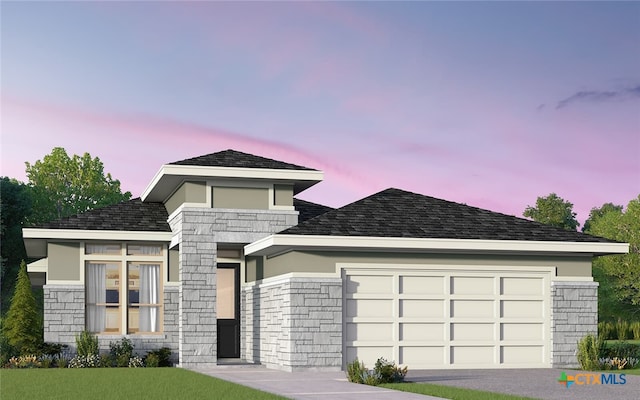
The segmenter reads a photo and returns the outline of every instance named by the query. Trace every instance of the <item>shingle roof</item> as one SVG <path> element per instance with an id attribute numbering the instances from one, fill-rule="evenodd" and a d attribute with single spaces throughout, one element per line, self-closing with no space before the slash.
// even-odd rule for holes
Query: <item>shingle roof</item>
<path id="1" fill-rule="evenodd" d="M 405 191 L 391 188 L 345 206 L 325 213 L 279 233 L 281 234 L 351 236 L 460 239 L 587 242 L 611 242 L 609 240 L 550 226 L 520 218 Z"/>
<path id="2" fill-rule="evenodd" d="M 313 169 L 297 165 L 275 160 L 233 150 L 229 149 L 223 151 L 170 163 L 172 165 L 204 166 L 217 167 L 233 167 L 246 168 L 269 169 L 302 170 L 313 171 Z"/>
<path id="3" fill-rule="evenodd" d="M 298 222 L 301 223 L 305 221 L 323 214 L 329 211 L 333 210 L 333 208 L 319 204 L 295 198 L 294 197 L 293 202 L 294 208 L 299 211 Z"/>
<path id="4" fill-rule="evenodd" d="M 57 229 L 96 230 L 135 231 L 164 232 L 172 232 L 167 222 L 168 216 L 166 209 L 162 203 L 148 202 L 142 202 L 139 197 L 131 200 L 97 209 L 90 210 L 86 212 L 58 220 L 40 224 L 30 227 L 34 228 Z"/>

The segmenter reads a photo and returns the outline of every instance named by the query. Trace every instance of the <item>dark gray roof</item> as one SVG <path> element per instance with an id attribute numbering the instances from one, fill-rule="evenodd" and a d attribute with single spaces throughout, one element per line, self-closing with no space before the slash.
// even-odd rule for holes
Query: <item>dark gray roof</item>
<path id="1" fill-rule="evenodd" d="M 315 203 L 295 198 L 294 197 L 293 202 L 294 207 L 299 213 L 298 222 L 301 223 L 312 218 L 314 218 L 327 212 L 333 210 L 333 208 Z"/>
<path id="2" fill-rule="evenodd" d="M 215 167 L 233 167 L 246 168 L 269 169 L 304 170 L 313 171 L 313 169 L 284 162 L 245 153 L 230 149 L 223 151 L 170 163 L 172 165 L 206 166 Z"/>
<path id="3" fill-rule="evenodd" d="M 53 221 L 32 226 L 32 228 L 59 229 L 94 230 L 135 231 L 164 232 L 172 232 L 167 222 L 168 216 L 166 209 L 162 203 L 148 202 L 142 202 L 139 197 L 131 200 L 97 209 L 90 210 L 83 213 Z"/>
<path id="4" fill-rule="evenodd" d="M 520 218 L 405 191 L 391 188 L 345 206 L 328 212 L 279 233 L 282 234 L 350 236 L 423 238 L 539 241 L 598 242 L 612 242 L 609 240 L 550 226 Z"/>

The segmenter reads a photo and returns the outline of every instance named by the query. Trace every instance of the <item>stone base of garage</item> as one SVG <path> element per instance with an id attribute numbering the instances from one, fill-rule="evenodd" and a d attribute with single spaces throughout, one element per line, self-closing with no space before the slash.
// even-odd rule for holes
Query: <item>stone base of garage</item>
<path id="1" fill-rule="evenodd" d="M 266 280 L 261 283 L 243 288 L 241 302 L 242 306 L 242 352 L 241 357 L 249 362 L 259 363 L 269 368 L 291 371 L 306 370 L 342 370 L 342 280 L 338 278 L 301 278 L 290 276 L 285 276 Z"/>
<path id="2" fill-rule="evenodd" d="M 576 355 L 578 341 L 588 334 L 597 334 L 598 312 L 597 282 L 575 282 L 553 281 L 551 285 L 552 309 L 552 351 L 551 360 L 553 368 L 574 368 L 579 367 Z"/>

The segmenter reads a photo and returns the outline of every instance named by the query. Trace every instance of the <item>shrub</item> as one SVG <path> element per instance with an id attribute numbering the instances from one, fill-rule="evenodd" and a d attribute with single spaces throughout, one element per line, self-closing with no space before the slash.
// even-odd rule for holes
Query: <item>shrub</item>
<path id="1" fill-rule="evenodd" d="M 122 338 L 119 342 L 110 342 L 110 354 L 115 363 L 116 367 L 128 367 L 131 359 L 133 355 L 134 346 L 130 340 L 126 338 Z"/>
<path id="2" fill-rule="evenodd" d="M 39 359 L 41 363 L 41 367 L 44 368 L 50 368 L 54 365 L 56 360 L 55 356 L 51 355 L 49 355 L 43 354 L 45 355 L 41 355 Z"/>
<path id="3" fill-rule="evenodd" d="M 145 366 L 143 361 L 140 357 L 136 356 L 129 358 L 128 367 L 131 368 L 140 368 Z"/>
<path id="4" fill-rule="evenodd" d="M 35 355 L 22 355 L 18 357 L 12 357 L 9 361 L 9 368 L 38 368 L 41 366 L 41 362 L 40 362 Z"/>
<path id="5" fill-rule="evenodd" d="M 110 355 L 106 354 L 102 354 L 100 355 L 100 359 L 99 366 L 102 368 L 107 368 L 112 367 L 114 363 L 112 358 Z"/>
<path id="6" fill-rule="evenodd" d="M 19 355 L 19 353 L 16 348 L 11 345 L 8 340 L 4 334 L 0 334 L 0 367 L 7 365 L 10 359 Z"/>
<path id="7" fill-rule="evenodd" d="M 621 342 L 608 343 L 603 346 L 600 352 L 600 357 L 608 358 L 612 359 L 616 357 L 623 358 L 627 358 L 631 357 L 636 358 L 640 358 L 640 345 L 623 341 Z"/>
<path id="8" fill-rule="evenodd" d="M 23 260 L 20 266 L 15 289 L 8 312 L 3 320 L 2 330 L 7 339 L 9 344 L 17 350 L 20 354 L 29 355 L 37 352 L 42 342 L 42 329 L 40 317 L 34 296 L 32 291 L 25 261 Z"/>
<path id="9" fill-rule="evenodd" d="M 162 348 L 148 352 L 145 361 L 145 365 L 148 367 L 172 367 L 171 356 L 171 349 L 167 347 L 162 347 Z M 151 363 L 157 365 L 149 365 L 149 359 L 151 356 Z"/>
<path id="10" fill-rule="evenodd" d="M 360 362 L 357 357 L 356 359 L 347 365 L 347 377 L 349 382 L 363 384 L 364 382 L 364 376 L 368 371 L 365 366 L 363 362 Z"/>
<path id="11" fill-rule="evenodd" d="M 390 362 L 383 358 L 379 358 L 376 362 L 374 369 L 374 372 L 380 384 L 381 383 L 396 383 L 404 381 L 404 379 L 408 370 L 408 367 L 401 368 L 396 366 L 395 362 Z"/>
<path id="12" fill-rule="evenodd" d="M 64 344 L 43 342 L 40 348 L 40 354 L 55 357 L 60 356 L 64 350 L 68 349 L 68 345 Z"/>
<path id="13" fill-rule="evenodd" d="M 88 354 L 90 355 L 82 356 L 78 355 L 70 360 L 68 364 L 68 368 L 96 368 L 100 366 L 100 357 L 96 354 Z"/>
<path id="14" fill-rule="evenodd" d="M 633 339 L 636 340 L 640 340 L 640 321 L 636 321 L 631 324 L 631 330 L 633 334 Z"/>
<path id="15" fill-rule="evenodd" d="M 347 365 L 347 377 L 350 382 L 376 386 L 383 383 L 396 383 L 404 381 L 408 369 L 405 365 L 404 369 L 396 366 L 395 362 L 390 362 L 383 358 L 377 360 L 373 370 L 368 370 L 363 363 L 356 359 Z"/>
<path id="16" fill-rule="evenodd" d="M 65 356 L 61 356 L 56 359 L 56 364 L 58 368 L 67 368 L 69 364 L 69 359 Z"/>
<path id="17" fill-rule="evenodd" d="M 98 355 L 99 351 L 98 340 L 97 336 L 93 335 L 89 332 L 83 331 L 78 335 L 76 335 L 75 339 L 77 348 L 77 352 L 78 356 L 82 357 L 86 357 L 92 355 Z"/>
<path id="18" fill-rule="evenodd" d="M 624 340 L 628 339 L 628 334 L 630 329 L 630 325 L 628 321 L 619 319 L 616 323 L 615 325 L 617 337 L 618 340 Z"/>
<path id="19" fill-rule="evenodd" d="M 604 340 L 613 339 L 613 333 L 615 329 L 614 325 L 611 322 L 605 321 L 598 323 L 598 337 L 602 338 Z"/>
<path id="20" fill-rule="evenodd" d="M 582 370 L 596 370 L 600 368 L 599 358 L 604 342 L 596 336 L 592 334 L 588 334 L 578 342 L 577 358 Z"/>

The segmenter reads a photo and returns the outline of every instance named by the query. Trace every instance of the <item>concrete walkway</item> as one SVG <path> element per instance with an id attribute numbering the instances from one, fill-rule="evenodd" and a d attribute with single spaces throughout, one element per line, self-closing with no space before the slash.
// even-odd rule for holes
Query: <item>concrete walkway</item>
<path id="1" fill-rule="evenodd" d="M 221 379 L 293 399 L 308 400 L 324 400 L 328 399 L 335 400 L 423 400 L 438 399 L 434 397 L 396 391 L 370 386 L 351 383 L 347 381 L 344 372 L 287 372 L 268 369 L 261 367 L 215 367 L 211 368 L 198 368 L 190 370 Z"/>

